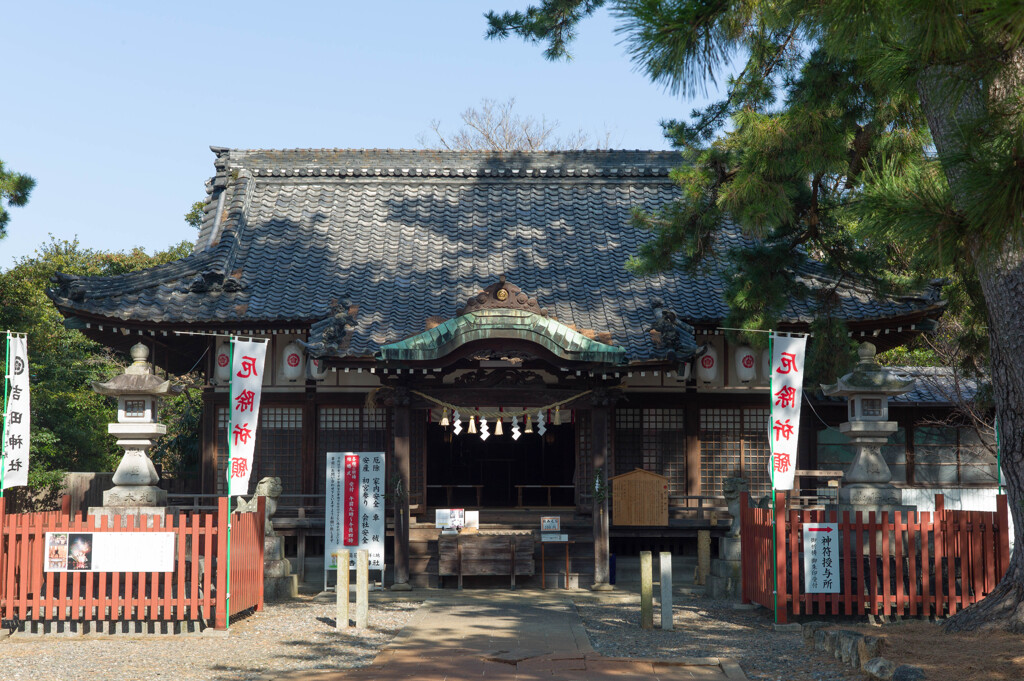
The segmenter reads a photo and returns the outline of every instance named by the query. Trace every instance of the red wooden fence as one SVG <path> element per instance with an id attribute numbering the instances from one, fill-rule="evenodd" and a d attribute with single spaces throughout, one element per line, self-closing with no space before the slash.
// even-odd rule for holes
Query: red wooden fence
<path id="1" fill-rule="evenodd" d="M 1006 496 L 998 496 L 996 512 L 946 511 L 942 495 L 936 495 L 936 512 L 900 513 L 805 511 L 786 509 L 785 493 L 776 493 L 775 518 L 770 509 L 750 509 L 746 492 L 741 498 L 742 600 L 777 609 L 778 622 L 787 622 L 790 615 L 863 615 L 940 616 L 951 615 L 988 595 L 998 583 L 1009 566 L 1009 529 Z M 803 523 L 838 523 L 839 535 L 837 544 L 840 594 L 805 594 L 803 574 Z"/>
<path id="2" fill-rule="evenodd" d="M 217 513 L 171 513 L 137 524 L 135 516 L 88 517 L 83 514 L 72 516 L 65 511 L 21 514 L 5 514 L 4 498 L 0 498 L 0 618 L 30 621 L 205 621 L 222 629 L 228 612 L 226 559 L 227 539 L 227 499 L 222 499 Z M 173 532 L 175 536 L 174 570 L 169 572 L 45 572 L 45 532 L 105 532 Z M 249 608 L 263 609 L 263 524 L 264 502 L 261 497 L 257 513 L 232 513 L 231 616 Z"/>

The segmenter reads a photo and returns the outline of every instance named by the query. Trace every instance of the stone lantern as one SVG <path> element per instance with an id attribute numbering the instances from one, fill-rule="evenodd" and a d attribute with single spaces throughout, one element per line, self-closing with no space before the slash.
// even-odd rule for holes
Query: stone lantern
<path id="1" fill-rule="evenodd" d="M 839 492 L 839 506 L 841 510 L 886 511 L 902 510 L 902 491 L 891 484 L 892 474 L 881 453 L 881 448 L 898 428 L 897 422 L 888 420 L 888 401 L 890 397 L 912 391 L 915 379 L 900 376 L 875 362 L 876 347 L 870 343 L 863 343 L 858 350 L 859 362 L 854 371 L 841 377 L 836 384 L 822 387 L 825 396 L 842 396 L 848 398 L 848 420 L 839 426 L 840 432 L 847 434 L 856 453 L 843 479 L 843 485 Z"/>
<path id="2" fill-rule="evenodd" d="M 90 508 L 89 515 L 163 515 L 168 493 L 158 487 L 159 476 L 148 454 L 158 438 L 166 433 L 166 425 L 157 422 L 159 400 L 166 395 L 179 393 L 181 389 L 156 376 L 148 362 L 149 350 L 143 343 L 133 345 L 130 352 L 133 362 L 123 373 L 106 382 L 95 382 L 91 385 L 96 393 L 118 398 L 118 422 L 108 424 L 108 432 L 118 437 L 117 444 L 126 450 L 113 476 L 114 488 L 103 492 L 103 506 Z"/>

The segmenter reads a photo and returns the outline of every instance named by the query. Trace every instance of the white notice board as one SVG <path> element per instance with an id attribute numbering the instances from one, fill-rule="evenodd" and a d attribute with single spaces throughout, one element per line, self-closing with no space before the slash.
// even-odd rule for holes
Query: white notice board
<path id="1" fill-rule="evenodd" d="M 49 572 L 174 572 L 175 533 L 171 532 L 47 532 L 45 548 L 46 556 L 44 571 Z"/>
<path id="2" fill-rule="evenodd" d="M 350 550 L 350 568 L 356 567 L 356 549 L 369 550 L 369 569 L 384 571 L 385 501 L 385 456 L 383 452 L 327 452 L 325 518 L 325 570 L 337 570 L 335 551 Z"/>
<path id="3" fill-rule="evenodd" d="M 838 523 L 804 523 L 803 528 L 803 538 L 804 552 L 803 556 L 805 593 L 840 593 L 840 586 L 839 548 L 840 544 Z"/>

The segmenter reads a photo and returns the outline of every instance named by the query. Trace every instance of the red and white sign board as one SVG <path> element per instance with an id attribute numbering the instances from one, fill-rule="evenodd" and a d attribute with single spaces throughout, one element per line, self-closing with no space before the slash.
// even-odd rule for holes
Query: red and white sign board
<path id="1" fill-rule="evenodd" d="M 771 415 L 769 427 L 769 439 L 771 448 L 770 473 L 773 490 L 793 490 L 797 459 L 804 361 L 806 346 L 806 336 L 795 337 L 772 334 L 771 395 Z"/>
<path id="2" fill-rule="evenodd" d="M 44 572 L 174 572 L 175 532 L 46 532 Z"/>
<path id="3" fill-rule="evenodd" d="M 804 549 L 803 558 L 805 593 L 840 593 L 839 531 L 837 523 L 805 523 L 802 528 Z"/>
<path id="4" fill-rule="evenodd" d="M 385 504 L 385 456 L 383 452 L 328 452 L 326 476 L 325 569 L 337 570 L 337 560 L 332 554 L 340 550 L 349 550 L 350 567 L 355 568 L 356 550 L 365 549 L 369 551 L 369 570 L 384 570 Z"/>
<path id="5" fill-rule="evenodd" d="M 227 467 L 228 495 L 233 496 L 249 494 L 248 482 L 251 475 L 261 395 L 265 356 L 268 342 L 258 340 L 242 341 L 236 338 L 232 340 L 231 401 L 231 415 L 228 434 L 229 458 Z"/>

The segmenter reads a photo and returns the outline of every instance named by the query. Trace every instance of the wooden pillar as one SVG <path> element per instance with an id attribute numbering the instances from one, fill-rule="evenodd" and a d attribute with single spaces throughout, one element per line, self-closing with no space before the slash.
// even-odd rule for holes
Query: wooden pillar
<path id="1" fill-rule="evenodd" d="M 593 532 L 595 571 L 594 583 L 590 589 L 597 591 L 613 590 L 610 584 L 609 555 L 609 509 L 608 498 L 610 494 L 607 465 L 608 459 L 608 423 L 612 399 L 608 395 L 606 390 L 595 390 L 591 415 L 592 425 L 592 441 L 591 445 L 594 480 L 590 482 L 593 499 Z"/>
<path id="2" fill-rule="evenodd" d="M 409 535 L 410 513 L 409 500 L 410 486 L 410 397 L 407 389 L 396 388 L 393 402 L 394 416 L 394 469 L 398 475 L 400 490 L 394 490 L 394 515 L 395 519 L 394 542 L 394 582 L 390 589 L 398 591 L 410 590 L 409 579 Z"/>
<path id="3" fill-rule="evenodd" d="M 205 494 L 217 494 L 217 453 L 215 389 L 207 384 L 202 393 L 201 458 L 201 492 Z"/>
<path id="4" fill-rule="evenodd" d="M 314 494 L 318 492 L 316 482 L 318 475 L 325 475 L 325 471 L 317 471 L 318 429 L 316 403 L 316 386 L 314 381 L 307 381 L 302 410 L 302 440 L 301 463 L 301 494 Z"/>

